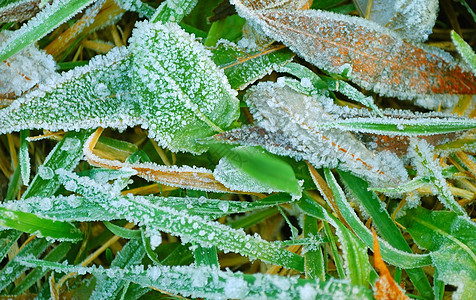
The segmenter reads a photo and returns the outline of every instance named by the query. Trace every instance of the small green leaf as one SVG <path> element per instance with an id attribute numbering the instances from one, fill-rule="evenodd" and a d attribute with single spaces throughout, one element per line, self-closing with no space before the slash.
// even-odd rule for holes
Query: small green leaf
<path id="1" fill-rule="evenodd" d="M 24 130 L 20 131 L 20 139 L 19 160 L 19 164 L 21 169 L 21 173 L 22 181 L 24 185 L 29 185 L 30 173 L 31 172 L 30 159 L 28 149 L 28 143 L 27 139 L 29 136 L 29 130 Z"/>
<path id="2" fill-rule="evenodd" d="M 230 189 L 243 190 L 255 192 L 262 192 L 283 191 L 295 196 L 301 195 L 301 188 L 290 165 L 285 162 L 276 156 L 268 153 L 260 147 L 240 147 L 232 148 L 231 146 L 223 144 L 217 144 L 212 146 L 214 152 L 221 153 L 224 155 L 214 172 L 214 176 L 221 182 Z"/>
<path id="3" fill-rule="evenodd" d="M 114 234 L 123 238 L 128 239 L 136 239 L 141 238 L 141 234 L 140 230 L 133 230 L 125 228 L 122 227 L 106 221 L 102 222 L 106 227 L 108 229 Z"/>

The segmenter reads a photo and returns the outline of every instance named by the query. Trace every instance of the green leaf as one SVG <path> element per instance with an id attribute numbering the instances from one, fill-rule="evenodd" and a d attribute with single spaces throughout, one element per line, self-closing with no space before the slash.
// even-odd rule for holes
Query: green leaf
<path id="1" fill-rule="evenodd" d="M 304 219 L 303 232 L 305 238 L 309 238 L 312 244 L 304 248 L 304 257 L 306 278 L 310 279 L 314 279 L 325 280 L 325 269 L 323 253 L 320 243 L 321 237 L 320 239 L 317 223 L 317 219 L 307 215 L 304 215 Z"/>
<path id="2" fill-rule="evenodd" d="M 23 234 L 19 231 L 15 230 L 3 230 L 1 231 L 0 232 L 0 259 L 3 259 L 8 252 L 11 248 L 16 242 L 19 237 Z"/>
<path id="3" fill-rule="evenodd" d="M 408 211 L 406 215 L 398 220 L 412 236 L 419 247 L 428 249 L 437 272 L 438 279 L 444 282 L 459 287 L 453 296 L 456 299 L 469 299 L 473 297 L 476 290 L 476 285 L 474 279 L 476 276 L 476 238 L 476 227 L 475 223 L 452 212 L 444 211 L 430 211 L 418 206 L 418 208 Z"/>
<path id="4" fill-rule="evenodd" d="M 451 38 L 457 49 L 459 54 L 460 54 L 465 62 L 470 66 L 474 73 L 476 73 L 476 54 L 468 44 L 453 30 L 451 32 Z"/>
<path id="5" fill-rule="evenodd" d="M 299 196 L 301 193 L 301 188 L 291 166 L 276 156 L 268 153 L 260 147 L 238 147 L 232 148 L 231 146 L 223 144 L 216 144 L 211 146 L 213 151 L 225 155 L 220 161 L 214 172 L 214 177 L 230 189 L 255 192 L 264 192 L 283 191 L 289 193 L 294 196 Z"/>
<path id="6" fill-rule="evenodd" d="M 199 0 L 175 0 L 171 1 L 169 0 L 161 3 L 154 14 L 150 19 L 152 23 L 159 23 L 176 22 L 176 23 L 180 22 L 183 17 L 191 12 L 191 11 L 195 6 Z"/>
<path id="7" fill-rule="evenodd" d="M 291 51 L 277 47 L 273 47 L 250 53 L 239 47 L 235 44 L 231 42 L 222 41 L 215 47 L 210 49 L 213 55 L 212 59 L 225 73 L 232 88 L 238 90 L 242 90 L 252 83 L 291 61 L 295 55 Z"/>
<path id="8" fill-rule="evenodd" d="M 365 210 L 367 214 L 369 214 L 380 235 L 391 245 L 397 249 L 410 253 L 412 253 L 411 250 L 399 229 L 397 227 L 380 200 L 375 193 L 368 190 L 368 183 L 361 179 L 347 172 L 339 171 L 338 172 L 347 190 L 353 197 Z M 416 269 L 406 269 L 406 271 L 413 283 L 423 297 L 428 298 L 433 298 L 431 286 L 423 270 L 414 268 Z"/>
<path id="9" fill-rule="evenodd" d="M 83 233 L 70 223 L 55 221 L 38 217 L 36 215 L 19 211 L 10 210 L 0 207 L 0 226 L 6 227 L 37 235 L 38 236 L 52 238 L 58 240 L 75 242 L 83 239 Z M 50 203 L 46 203 L 43 205 L 47 205 Z"/>
<path id="10" fill-rule="evenodd" d="M 22 263 L 29 266 L 40 266 L 64 273 L 77 272 L 97 274 L 113 274 L 119 278 L 137 283 L 143 286 L 148 286 L 174 294 L 179 294 L 185 297 L 197 297 L 209 299 L 220 297 L 231 298 L 247 298 L 252 299 L 264 297 L 268 299 L 282 298 L 287 299 L 314 299 L 317 295 L 321 299 L 335 299 L 336 293 L 347 299 L 372 299 L 372 291 L 363 287 L 352 285 L 345 281 L 336 280 L 320 281 L 301 279 L 294 277 L 285 277 L 276 275 L 248 274 L 225 272 L 208 267 L 181 266 L 177 267 L 159 266 L 152 266 L 145 270 L 141 267 L 117 268 L 104 269 L 93 267 L 79 267 L 32 259 L 22 259 Z"/>
<path id="11" fill-rule="evenodd" d="M 71 0 L 67 1 L 55 0 L 52 4 L 46 3 L 44 9 L 24 25 L 5 41 L 0 46 L 0 61 L 4 61 L 11 56 L 17 53 L 29 45 L 35 42 L 83 9 L 83 8 L 93 2 L 93 0 Z"/>
<path id="12" fill-rule="evenodd" d="M 213 247 L 204 247 L 200 245 L 194 245 L 195 249 L 193 250 L 195 261 L 198 267 L 199 266 L 206 266 L 220 268 L 219 264 L 216 247 L 212 246 Z"/>
<path id="13" fill-rule="evenodd" d="M 21 131 L 20 132 L 20 140 L 19 159 L 19 163 L 21 170 L 21 175 L 22 181 L 24 185 L 28 185 L 29 184 L 31 168 L 30 163 L 30 159 L 28 149 L 28 143 L 27 139 L 29 136 L 29 130 L 23 130 Z"/>

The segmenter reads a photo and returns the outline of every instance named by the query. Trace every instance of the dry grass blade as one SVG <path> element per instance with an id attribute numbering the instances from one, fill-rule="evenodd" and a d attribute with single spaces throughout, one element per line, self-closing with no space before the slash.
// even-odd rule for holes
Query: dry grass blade
<path id="1" fill-rule="evenodd" d="M 103 130 L 101 127 L 96 132 L 89 137 L 85 143 L 84 150 L 85 155 L 89 163 L 94 166 L 111 169 L 118 169 L 127 168 L 135 170 L 138 176 L 150 181 L 157 181 L 172 186 L 209 191 L 222 192 L 237 192 L 227 188 L 221 183 L 215 179 L 211 171 L 202 168 L 180 167 L 168 167 L 150 163 L 146 164 L 133 164 L 125 163 L 115 160 L 108 160 L 98 156 L 93 153 L 94 148 Z"/>
<path id="2" fill-rule="evenodd" d="M 31 18 L 39 12 L 43 1 L 39 0 L 27 0 L 25 1 L 20 1 L 11 4 L 7 6 L 0 10 L 0 23 L 13 22 L 21 22 L 27 20 Z"/>

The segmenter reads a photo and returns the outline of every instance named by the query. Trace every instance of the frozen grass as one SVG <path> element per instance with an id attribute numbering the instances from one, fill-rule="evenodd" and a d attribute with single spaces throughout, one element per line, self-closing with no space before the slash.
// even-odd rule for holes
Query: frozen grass
<path id="1" fill-rule="evenodd" d="M 305 12 L 312 1 L 232 0 L 239 14 L 233 14 L 232 6 L 217 0 L 118 1 L 56 0 L 51 3 L 12 0 L 0 2 L 0 62 L 0 258 L 0 297 L 16 297 L 99 299 L 145 299 L 177 296 L 210 299 L 371 299 L 387 293 L 401 293 L 399 288 L 376 288 L 379 277 L 373 262 L 385 261 L 395 282 L 403 285 L 407 296 L 423 299 L 468 299 L 476 294 L 476 231 L 474 209 L 476 194 L 475 123 L 475 56 L 467 32 L 475 33 L 474 13 L 465 2 L 444 8 L 435 28 L 437 1 L 416 0 L 413 7 L 400 7 L 398 1 L 374 1 L 374 7 L 364 7 L 373 1 L 317 1 Z M 389 58 L 412 61 L 412 55 L 418 56 L 416 78 Z M 433 27 L 428 43 L 450 47 L 461 62 L 442 50 L 416 44 L 425 40 Z M 374 255 L 372 228 L 377 231 L 381 255 Z M 387 28 L 347 14 L 359 12 Z M 399 47 L 386 50 L 390 40 Z M 465 18 L 455 20 L 453 9 Z M 430 90 L 426 83 L 442 83 Z M 394 96 L 416 102 L 403 101 L 383 96 Z"/>

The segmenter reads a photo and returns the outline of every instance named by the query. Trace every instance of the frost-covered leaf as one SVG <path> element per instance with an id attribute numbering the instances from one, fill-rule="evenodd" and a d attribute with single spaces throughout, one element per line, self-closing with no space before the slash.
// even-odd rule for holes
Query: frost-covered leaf
<path id="1" fill-rule="evenodd" d="M 134 58 L 134 64 L 132 70 L 132 78 L 134 85 L 134 89 L 141 99 L 141 127 L 149 129 L 149 135 L 161 144 L 172 150 L 187 150 L 193 152 L 200 152 L 204 150 L 204 146 L 196 143 L 195 139 L 209 136 L 228 128 L 238 117 L 238 100 L 235 96 L 236 92 L 230 87 L 223 72 L 211 61 L 209 52 L 191 36 L 183 31 L 178 25 L 170 23 L 165 25 L 160 24 L 138 23 L 131 39 L 131 52 Z"/>
<path id="2" fill-rule="evenodd" d="M 458 287 L 458 289 L 453 296 L 453 299 L 468 299 L 474 296 L 476 289 L 474 278 L 476 278 L 476 237 L 476 227 L 474 222 L 458 215 L 453 212 L 441 211 L 430 211 L 420 207 L 410 211 L 403 217 L 398 220 L 412 236 L 419 247 L 431 250 L 430 254 L 435 267 L 438 271 L 438 279 L 443 281 L 448 284 Z"/>
<path id="3" fill-rule="evenodd" d="M 476 54 L 468 44 L 454 31 L 453 32 L 452 30 L 451 35 L 452 40 L 456 47 L 459 53 L 462 57 L 464 61 L 468 64 L 475 74 L 476 74 Z"/>
<path id="4" fill-rule="evenodd" d="M 0 61 L 3 61 L 38 40 L 61 24 L 66 21 L 94 1 L 92 0 L 54 0 L 51 4 L 47 2 L 40 12 L 37 14 L 13 34 L 0 44 Z"/>
<path id="5" fill-rule="evenodd" d="M 281 47 L 269 47 L 260 51 L 248 52 L 233 43 L 222 40 L 210 51 L 213 53 L 212 59 L 219 67 L 223 69 L 232 88 L 238 90 L 242 90 L 252 83 L 291 61 L 294 56 L 292 52 Z"/>
<path id="6" fill-rule="evenodd" d="M 110 127 L 122 129 L 128 126 L 140 125 L 149 130 L 149 135 L 171 150 L 187 150 L 195 153 L 203 151 L 205 147 L 196 143 L 196 139 L 210 136 L 227 128 L 237 119 L 239 102 L 221 70 L 211 61 L 209 52 L 176 24 L 150 24 L 144 21 L 134 30 L 130 48 L 115 48 L 106 55 L 94 57 L 88 66 L 78 68 L 61 75 L 61 79 L 39 88 L 18 99 L 7 108 L 0 110 L 0 133 L 16 131 L 23 129 L 76 130 L 83 128 Z"/>
<path id="7" fill-rule="evenodd" d="M 0 208 L 0 227 L 10 228 L 33 234 L 39 237 L 45 237 L 62 241 L 70 241 L 77 242 L 83 238 L 83 233 L 70 223 L 48 220 L 48 219 L 41 218 L 33 214 L 24 212 L 11 210 L 1 207 Z"/>
<path id="8" fill-rule="evenodd" d="M 283 191 L 299 197 L 301 193 L 301 188 L 295 177 L 294 172 L 290 166 L 282 160 L 267 153 L 263 149 L 256 147 L 242 147 L 230 148 L 225 145 L 216 145 L 216 150 L 220 150 L 225 151 L 225 155 L 220 161 L 214 171 L 214 177 L 226 186 L 231 189 L 251 192 L 268 193 L 279 191 Z"/>
<path id="9" fill-rule="evenodd" d="M 21 176 L 23 184 L 27 186 L 29 185 L 30 175 L 31 169 L 30 158 L 28 148 L 28 143 L 27 139 L 29 136 L 29 130 L 24 130 L 20 131 L 20 138 L 19 159 L 19 165 L 21 169 Z"/>
<path id="10" fill-rule="evenodd" d="M 383 27 L 386 27 L 398 33 L 401 37 L 405 39 L 419 42 L 423 42 L 427 39 L 428 35 L 432 33 L 432 29 L 435 23 L 438 11 L 438 0 L 416 0 L 410 1 L 388 0 L 353 0 L 361 16 L 375 22 Z"/>
<path id="11" fill-rule="evenodd" d="M 120 7 L 128 11 L 133 11 L 139 13 L 139 15 L 143 16 L 149 19 L 151 18 L 154 13 L 154 9 L 152 7 L 145 3 L 140 0 L 114 0 Z"/>
<path id="12" fill-rule="evenodd" d="M 0 63 L 0 72 L 2 75 L 0 78 L 0 95 L 13 99 L 23 94 L 38 84 L 43 85 L 47 85 L 58 80 L 60 76 L 56 72 L 56 64 L 52 57 L 43 51 L 38 49 L 34 46 L 30 45 L 15 55 Z M 5 42 L 5 38 L 1 38 L 4 36 L 10 36 L 13 32 L 4 31 L 0 36 L 0 43 Z"/>
<path id="13" fill-rule="evenodd" d="M 279 298 L 286 299 L 335 299 L 335 295 L 339 295 L 346 299 L 372 299 L 372 294 L 369 289 L 359 286 L 352 285 L 345 281 L 336 280 L 332 279 L 328 281 L 310 280 L 266 274 L 243 274 L 239 272 L 234 273 L 221 271 L 215 268 L 187 266 L 150 266 L 146 269 L 142 266 L 122 268 L 113 267 L 107 270 L 95 267 L 80 267 L 49 262 L 28 258 L 24 258 L 21 263 L 30 266 L 39 266 L 54 270 L 58 272 L 67 273 L 74 272 L 80 275 L 91 273 L 95 275 L 104 274 L 137 283 L 143 286 L 148 286 L 174 294 L 179 294 L 185 297 L 213 299 L 218 298 L 245 299 L 255 299 L 264 297 L 268 299 L 275 299 Z"/>
<path id="14" fill-rule="evenodd" d="M 35 15 L 40 11 L 41 7 L 41 0 L 14 0 L 10 1 L 6 0 L 0 2 L 0 23 L 13 22 L 21 22 L 29 19 Z"/>
<path id="15" fill-rule="evenodd" d="M 326 166 L 333 168 L 338 167 L 344 170 L 349 170 L 363 177 L 377 185 L 386 185 L 406 181 L 407 175 L 402 163 L 395 155 L 385 152 L 375 154 L 369 150 L 350 133 L 336 129 L 319 129 L 319 123 L 332 121 L 332 116 L 326 112 L 320 103 L 329 103 L 330 99 L 323 96 L 312 97 L 298 93 L 286 86 L 282 86 L 278 83 L 265 82 L 251 88 L 244 97 L 250 107 L 250 111 L 256 120 L 255 124 L 264 128 L 271 133 L 284 134 L 294 150 L 305 154 L 305 158 L 316 167 Z M 270 147 L 266 150 L 279 155 L 290 155 L 289 151 L 281 152 L 282 148 Z M 294 156 L 298 159 L 302 158 Z"/>
<path id="16" fill-rule="evenodd" d="M 476 80 L 474 74 L 460 65 L 448 54 L 433 48 L 417 46 L 402 40 L 397 34 L 374 23 L 364 19 L 322 11 L 307 11 L 260 9 L 261 1 L 242 0 L 232 0 L 239 14 L 267 35 L 284 43 L 307 61 L 329 72 L 340 74 L 347 70 L 349 78 L 366 89 L 371 89 L 385 96 L 414 100 L 418 104 L 429 108 L 446 107 L 453 105 L 458 99 L 457 94 L 476 95 Z"/>
<path id="17" fill-rule="evenodd" d="M 179 22 L 185 15 L 189 14 L 196 4 L 197 4 L 198 0 L 167 0 L 162 2 L 160 6 L 156 10 L 156 11 L 150 20 L 153 23 L 159 22 L 163 23 L 172 22 Z"/>

